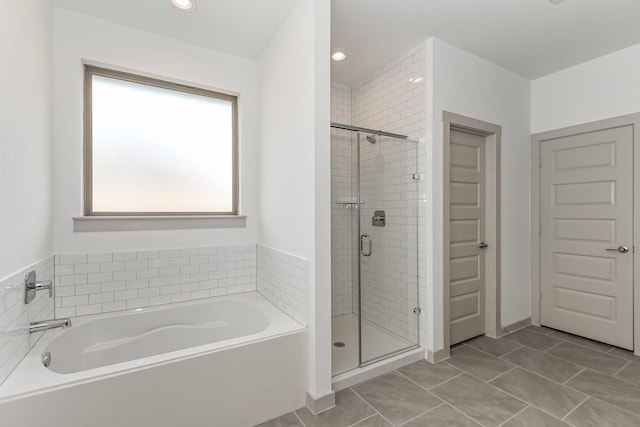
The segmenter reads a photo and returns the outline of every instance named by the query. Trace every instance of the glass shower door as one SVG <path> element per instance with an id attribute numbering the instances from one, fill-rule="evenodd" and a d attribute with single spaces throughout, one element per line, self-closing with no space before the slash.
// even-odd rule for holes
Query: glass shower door
<path id="1" fill-rule="evenodd" d="M 362 133 L 358 139 L 357 148 L 358 170 L 356 186 L 357 197 L 359 201 L 357 254 L 358 264 L 358 302 L 354 306 L 359 316 L 359 326 L 360 365 L 364 365 L 416 346 L 418 342 L 418 228 L 417 141 Z"/>

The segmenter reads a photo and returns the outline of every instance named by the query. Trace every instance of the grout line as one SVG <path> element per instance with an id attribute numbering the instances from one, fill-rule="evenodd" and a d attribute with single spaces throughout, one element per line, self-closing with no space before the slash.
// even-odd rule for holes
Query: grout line
<path id="1" fill-rule="evenodd" d="M 524 367 L 520 366 L 516 366 L 515 368 L 517 368 L 527 372 L 531 374 L 549 381 L 558 385 L 568 387 L 563 383 L 558 382 L 558 381 L 548 377 Z M 581 372 L 587 368 L 582 368 L 579 372 L 574 375 L 567 380 L 565 381 L 567 382 L 576 376 Z M 581 392 L 579 393 L 583 394 L 587 393 Z"/>
<path id="2" fill-rule="evenodd" d="M 563 420 L 569 416 L 571 414 L 583 404 L 591 397 L 589 394 L 586 394 L 587 397 L 583 400 L 564 416 L 562 419 Z"/>
<path id="3" fill-rule="evenodd" d="M 358 393 L 351 387 L 348 389 L 350 390 L 359 397 L 362 401 L 376 412 L 382 418 L 390 424 L 395 425 L 388 419 L 379 411 L 371 404 Z"/>
<path id="4" fill-rule="evenodd" d="M 470 349 L 477 351 L 494 359 L 500 360 L 504 363 L 507 363 L 513 365 L 512 363 L 506 362 L 501 360 L 500 358 L 489 353 L 488 352 L 481 349 L 476 348 L 472 346 L 469 346 Z M 515 351 L 514 349 L 513 351 Z M 522 345 L 521 346 L 522 348 Z"/>
<path id="5" fill-rule="evenodd" d="M 505 375 L 519 367 L 514 365 L 512 368 L 505 372 L 500 374 L 497 376 L 486 381 L 488 383 L 497 379 Z"/>
<path id="6" fill-rule="evenodd" d="M 637 418 L 640 418 L 640 414 L 637 414 L 632 412 L 612 403 L 603 400 L 593 396 L 589 396 L 593 399 L 599 401 L 616 409 L 625 413 L 632 415 Z"/>
<path id="7" fill-rule="evenodd" d="M 529 403 L 518 397 L 492 384 L 488 382 L 481 379 L 475 375 L 465 371 L 466 374 L 483 383 L 494 389 L 506 394 L 527 405 L 529 405 Z M 436 397 L 440 398 L 437 394 L 433 394 L 437 396 Z M 512 370 L 518 367 L 514 366 Z"/>
<path id="8" fill-rule="evenodd" d="M 302 426 L 302 427 L 306 427 L 306 425 L 305 424 L 297 413 L 296 411 L 293 411 L 294 414 L 297 418 Z"/>
<path id="9" fill-rule="evenodd" d="M 537 350 L 544 352 L 542 353 L 551 354 L 548 352 L 564 343 L 568 343 L 569 342 L 562 340 L 560 338 L 558 343 L 553 345 L 545 350 Z M 554 338 L 557 339 L 559 338 Z"/>
<path id="10" fill-rule="evenodd" d="M 346 427 L 352 427 L 362 422 L 370 419 L 380 414 L 377 413 L 376 411 L 376 413 L 369 416 L 360 420 L 356 421 L 355 423 L 351 424 L 348 426 Z"/>
<path id="11" fill-rule="evenodd" d="M 396 370 L 395 372 L 396 372 L 425 391 L 430 392 L 430 390 L 451 380 L 465 373 L 462 370 L 460 373 L 429 388 L 427 388 L 421 385 L 412 379 L 401 372 Z"/>
<path id="12" fill-rule="evenodd" d="M 526 347 L 526 346 L 523 345 L 519 343 L 516 344 L 519 344 L 519 347 L 515 348 L 515 349 L 503 354 L 502 355 L 497 357 L 498 359 L 503 360 L 504 357 L 517 351 Z M 494 357 L 496 357 L 495 355 Z M 510 361 L 509 363 L 511 363 Z"/>
<path id="13" fill-rule="evenodd" d="M 451 404 L 447 402 L 444 403 L 447 405 L 457 412 L 461 414 L 472 421 L 473 422 L 479 425 L 483 426 L 480 422 L 474 419 L 462 411 Z"/>
<path id="14" fill-rule="evenodd" d="M 633 362 L 629 361 L 618 370 L 613 374 L 611 376 L 615 378 L 617 378 L 616 375 L 618 374 L 632 363 Z"/>
<path id="15" fill-rule="evenodd" d="M 575 374 L 562 383 L 564 385 L 565 385 L 570 381 L 576 377 L 581 373 L 587 370 L 588 369 L 587 367 L 583 367 L 580 371 Z M 580 366 L 579 364 L 578 366 Z"/>
<path id="16" fill-rule="evenodd" d="M 573 336 L 573 334 L 561 331 L 554 331 L 554 334 L 548 335 L 554 338 L 558 339 L 566 343 L 572 344 L 580 347 L 600 353 L 609 355 L 610 356 L 622 359 L 624 359 L 617 356 L 609 353 L 616 347 L 612 345 L 611 348 L 605 351 L 603 350 L 599 350 L 582 343 L 569 340 L 560 336 L 560 337 L 553 335 L 557 332 L 568 334 Z M 610 345 L 610 344 L 600 342 L 595 340 L 590 340 L 596 343 L 601 343 L 606 345 Z M 589 340 L 589 338 L 578 336 L 580 335 L 574 335 L 578 338 L 583 338 Z"/>
<path id="17" fill-rule="evenodd" d="M 529 404 L 521 410 L 517 412 L 510 417 L 499 425 L 500 426 L 502 426 L 506 424 L 513 419 L 530 407 L 532 406 Z"/>
<path id="18" fill-rule="evenodd" d="M 407 424 L 419 418 L 436 409 L 444 405 L 446 405 L 446 402 L 440 399 L 438 400 L 441 400 L 441 403 L 434 407 L 429 409 L 422 413 L 406 421 L 401 424 L 398 426 L 402 426 Z"/>

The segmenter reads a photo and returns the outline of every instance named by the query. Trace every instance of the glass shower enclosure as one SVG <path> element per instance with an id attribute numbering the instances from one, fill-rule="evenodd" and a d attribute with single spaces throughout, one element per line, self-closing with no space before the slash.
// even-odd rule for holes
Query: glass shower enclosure
<path id="1" fill-rule="evenodd" d="M 417 347 L 418 343 L 418 184 L 418 142 L 402 135 L 332 123 L 332 275 L 332 370 L 334 376 Z"/>

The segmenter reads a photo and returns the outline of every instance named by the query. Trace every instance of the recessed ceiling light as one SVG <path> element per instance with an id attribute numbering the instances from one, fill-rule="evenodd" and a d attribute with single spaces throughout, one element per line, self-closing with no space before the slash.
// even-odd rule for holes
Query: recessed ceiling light
<path id="1" fill-rule="evenodd" d="M 195 9 L 195 0 L 171 0 L 172 4 L 179 9 L 185 11 L 191 11 Z"/>
<path id="2" fill-rule="evenodd" d="M 337 61 L 342 61 L 347 58 L 345 53 L 340 51 L 335 51 L 331 56 L 332 60 Z"/>
<path id="3" fill-rule="evenodd" d="M 563 1 L 564 0 L 549 0 L 552 4 L 556 5 Z"/>

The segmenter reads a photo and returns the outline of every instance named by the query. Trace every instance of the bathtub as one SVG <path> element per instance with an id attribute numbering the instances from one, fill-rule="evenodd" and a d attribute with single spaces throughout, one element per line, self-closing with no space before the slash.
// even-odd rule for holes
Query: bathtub
<path id="1" fill-rule="evenodd" d="M 306 392 L 306 329 L 280 311 L 256 292 L 110 314 L 74 318 L 72 328 L 47 331 L 0 388 L 0 425 L 13 427 L 42 425 L 53 426 L 137 426 L 251 426 L 303 406 Z M 42 355 L 51 353 L 51 362 L 48 369 L 42 364 Z"/>

